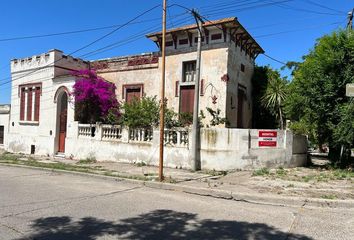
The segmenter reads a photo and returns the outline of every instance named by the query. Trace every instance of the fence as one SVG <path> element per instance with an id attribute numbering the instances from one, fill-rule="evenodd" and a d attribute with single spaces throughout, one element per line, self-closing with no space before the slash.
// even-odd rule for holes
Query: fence
<path id="1" fill-rule="evenodd" d="M 235 169 L 251 169 L 265 167 L 280 167 L 278 166 L 290 167 L 301 166 L 305 164 L 307 160 L 307 137 L 294 135 L 290 131 L 276 130 L 244 129 L 210 128 L 202 128 L 200 131 L 200 142 L 198 147 L 200 155 L 199 162 L 202 169 L 228 170 Z M 83 124 L 78 124 L 76 134 L 67 137 L 66 152 L 67 155 L 80 159 L 93 156 L 99 161 L 116 161 L 133 163 L 142 162 L 152 165 L 158 165 L 159 159 L 159 129 L 139 128 L 131 129 L 119 126 L 105 125 L 99 124 L 95 125 Z M 191 130 L 187 128 L 175 128 L 171 129 L 165 129 L 164 134 L 165 155 L 164 162 L 165 166 L 174 167 L 191 168 L 192 165 L 190 156 Z"/>

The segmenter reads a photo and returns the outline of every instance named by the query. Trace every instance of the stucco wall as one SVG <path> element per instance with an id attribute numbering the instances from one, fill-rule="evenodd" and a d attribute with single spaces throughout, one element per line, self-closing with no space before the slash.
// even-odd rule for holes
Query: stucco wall
<path id="1" fill-rule="evenodd" d="M 206 106 L 215 110 L 220 108 L 222 117 L 225 116 L 226 94 L 226 83 L 221 80 L 221 76 L 227 74 L 228 50 L 224 43 L 217 48 L 208 46 L 202 51 L 201 72 L 201 78 L 204 82 L 203 96 L 200 96 L 200 109 L 205 113 L 206 117 L 204 124 L 209 124 L 211 117 L 206 110 Z M 120 65 L 116 67 L 112 66 L 98 71 L 99 75 L 108 81 L 115 83 L 117 89 L 116 93 L 118 98 L 122 103 L 124 100 L 122 94 L 123 85 L 132 84 L 144 84 L 143 91 L 146 96 L 156 96 L 160 100 L 161 86 L 161 56 L 157 64 L 151 65 L 144 67 L 138 66 L 134 69 L 130 68 L 125 68 Z M 171 52 L 166 58 L 166 70 L 165 95 L 168 100 L 168 107 L 174 109 L 174 111 L 179 112 L 180 104 L 180 98 L 179 89 L 176 90 L 176 81 L 182 86 L 183 70 L 183 63 L 186 62 L 196 60 L 197 56 L 196 51 Z M 212 100 L 213 96 L 217 97 L 215 105 Z M 108 63 L 113 65 L 112 61 L 118 61 L 117 60 L 107 60 Z M 126 62 L 130 58 L 125 58 Z M 178 91 L 177 97 L 175 92 Z M 145 57 L 150 55 L 142 55 Z"/>
<path id="2" fill-rule="evenodd" d="M 11 124 L 8 136 L 9 151 L 30 153 L 31 145 L 34 145 L 36 154 L 43 155 L 54 155 L 58 149 L 57 145 L 58 137 L 58 104 L 54 97 L 58 89 L 65 86 L 71 92 L 75 79 L 74 77 L 64 77 L 62 78 L 55 78 L 54 81 L 51 79 L 44 81 L 42 85 L 43 87 L 40 103 L 40 114 L 38 123 L 28 123 L 19 121 L 19 105 L 16 105 L 10 115 L 10 122 Z M 71 124 L 74 119 L 74 107 L 73 102 L 68 102 L 68 113 L 67 134 L 71 135 Z M 19 98 L 17 96 L 13 96 L 13 102 L 19 102 Z"/>
<path id="3" fill-rule="evenodd" d="M 306 164 L 307 154 L 307 148 L 298 148 L 295 146 L 303 146 L 307 144 L 307 139 L 303 137 L 294 137 L 292 133 L 288 131 L 273 130 L 277 132 L 276 147 L 259 147 L 258 133 L 263 130 L 247 129 L 204 128 L 201 131 L 200 156 L 201 168 L 212 170 L 256 169 L 264 167 L 272 168 L 281 167 L 291 167 L 302 166 Z M 153 140 L 150 142 L 133 142 L 128 140 L 127 134 L 128 130 L 124 129 L 122 140 L 112 141 L 102 141 L 99 136 L 91 137 L 73 136 L 68 139 L 67 157 L 82 159 L 93 157 L 100 161 L 113 161 L 133 163 L 140 162 L 144 162 L 151 165 L 158 165 L 159 150 L 159 130 L 153 131 Z M 165 166 L 172 167 L 180 167 L 189 169 L 192 165 L 190 161 L 190 142 L 185 146 L 165 146 Z M 299 150 L 295 152 L 293 151 L 294 147 Z M 191 139 L 190 135 L 189 131 L 189 139 Z"/>
<path id="4" fill-rule="evenodd" d="M 243 117 L 242 115 L 243 128 L 250 128 L 252 121 L 252 84 L 251 80 L 254 70 L 254 62 L 250 56 L 246 54 L 244 50 L 242 52 L 240 47 L 236 46 L 234 42 L 231 42 L 229 46 L 228 57 L 228 69 L 229 81 L 227 85 L 227 95 L 226 114 L 228 119 L 230 123 L 230 127 L 236 127 L 241 128 L 241 126 L 237 126 L 238 102 L 238 89 L 245 87 L 246 92 L 246 98 L 243 105 Z M 243 73 L 241 70 L 241 63 L 246 67 Z"/>

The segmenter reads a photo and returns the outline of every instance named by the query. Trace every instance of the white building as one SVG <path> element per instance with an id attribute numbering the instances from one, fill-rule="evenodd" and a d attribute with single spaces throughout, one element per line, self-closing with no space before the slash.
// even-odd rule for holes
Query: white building
<path id="1" fill-rule="evenodd" d="M 60 50 L 52 50 L 47 53 L 22 59 L 15 59 L 11 61 L 12 86 L 11 101 L 10 124 L 8 135 L 8 150 L 15 152 L 19 152 L 44 155 L 53 155 L 59 152 L 65 152 L 65 140 L 67 135 L 71 132 L 70 123 L 73 122 L 74 112 L 73 104 L 71 95 L 72 87 L 76 78 L 70 75 L 71 71 L 89 67 L 87 62 L 64 55 Z"/>
<path id="2" fill-rule="evenodd" d="M 9 115 L 9 107 L 0 107 L 0 146 L 11 152 L 51 156 L 58 155 L 79 159 L 93 157 L 99 160 L 134 162 L 144 162 L 151 165 L 158 164 L 158 131 L 142 129 L 129 129 L 118 126 L 97 124 L 93 125 L 80 124 L 74 120 L 74 100 L 71 94 L 76 79 L 71 73 L 76 70 L 91 68 L 96 69 L 100 76 L 116 85 L 116 94 L 119 101 L 130 101 L 133 97 L 156 96 L 160 100 L 161 66 L 160 52 L 123 57 L 117 57 L 89 62 L 64 55 L 60 50 L 52 50 L 47 53 L 22 59 L 11 60 L 12 89 L 11 98 L 11 110 Z M 200 168 L 222 170 L 285 166 L 299 166 L 306 162 L 306 138 L 295 136 L 286 131 L 266 131 L 251 129 L 252 111 L 252 89 L 251 80 L 254 69 L 254 60 L 263 50 L 235 18 L 227 18 L 203 24 L 204 33 L 201 63 L 200 110 L 204 110 L 208 107 L 214 110 L 220 109 L 222 117 L 226 117 L 228 121 L 227 128 L 207 128 L 201 130 L 200 145 Z M 167 31 L 166 82 L 167 106 L 178 112 L 192 112 L 195 86 L 197 26 L 191 25 Z M 165 131 L 165 166 L 189 168 L 193 165 L 190 161 L 190 129 L 174 129 Z M 154 33 L 146 36 L 161 47 L 161 33 Z M 205 124 L 210 121 L 211 116 L 206 115 Z"/>

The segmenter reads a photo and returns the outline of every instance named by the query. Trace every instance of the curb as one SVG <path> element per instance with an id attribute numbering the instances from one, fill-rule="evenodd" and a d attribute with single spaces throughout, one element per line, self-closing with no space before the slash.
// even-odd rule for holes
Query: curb
<path id="1" fill-rule="evenodd" d="M 97 174 L 88 173 L 72 171 L 56 169 L 39 167 L 4 163 L 0 163 L 0 165 L 11 167 L 17 167 L 38 170 L 49 172 L 53 172 L 71 175 L 89 177 L 117 182 L 125 182 L 150 188 L 157 189 L 182 192 L 195 195 L 210 197 L 228 200 L 239 201 L 256 204 L 290 207 L 310 207 L 325 208 L 323 207 L 332 208 L 339 208 L 350 209 L 354 208 L 354 200 L 332 200 L 312 198 L 292 197 L 262 195 L 262 194 L 257 195 L 253 194 L 237 193 L 225 190 L 221 190 L 206 188 L 202 188 L 177 184 L 165 183 L 149 181 L 145 181 L 126 178 L 101 175 Z"/>

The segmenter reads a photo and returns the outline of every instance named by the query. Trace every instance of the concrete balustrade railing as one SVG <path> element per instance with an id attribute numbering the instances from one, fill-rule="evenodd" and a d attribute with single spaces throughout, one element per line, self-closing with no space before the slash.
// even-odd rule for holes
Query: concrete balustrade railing
<path id="1" fill-rule="evenodd" d="M 172 129 L 165 129 L 164 132 L 164 142 L 165 146 L 187 147 L 188 147 L 189 143 L 189 132 L 187 128 L 174 128 Z"/>
<path id="2" fill-rule="evenodd" d="M 95 124 L 78 124 L 78 138 L 89 138 L 100 141 L 118 141 L 136 143 L 142 142 L 145 143 L 152 143 L 155 135 L 159 134 L 159 130 L 151 128 L 126 128 L 119 125 Z M 190 132 L 188 128 L 175 128 L 171 129 L 164 129 L 164 142 L 165 146 L 178 147 L 188 147 L 189 143 L 189 132 Z"/>
<path id="3" fill-rule="evenodd" d="M 136 128 L 134 129 L 129 129 L 129 142 L 151 142 L 153 139 L 153 129 L 147 128 Z"/>
<path id="4" fill-rule="evenodd" d="M 94 136 L 94 132 L 91 131 L 94 129 L 94 128 L 92 124 L 79 124 L 78 127 L 78 136 L 81 137 L 89 137 L 89 138 L 93 136 Z"/>
<path id="5" fill-rule="evenodd" d="M 122 138 L 122 127 L 118 125 L 103 125 L 101 126 L 102 130 L 101 131 L 102 135 L 101 139 L 103 140 L 110 141 L 114 141 L 121 140 Z"/>

